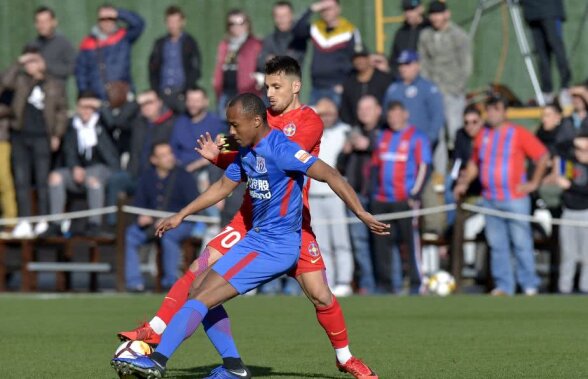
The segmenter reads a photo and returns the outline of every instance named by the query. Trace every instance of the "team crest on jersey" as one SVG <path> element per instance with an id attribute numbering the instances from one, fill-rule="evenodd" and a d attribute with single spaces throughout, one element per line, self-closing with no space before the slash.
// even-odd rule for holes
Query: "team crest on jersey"
<path id="1" fill-rule="evenodd" d="M 264 157 L 258 156 L 256 158 L 256 166 L 255 168 L 256 172 L 260 173 L 261 174 L 267 173 L 267 169 L 266 164 Z"/>
<path id="2" fill-rule="evenodd" d="M 293 122 L 289 122 L 283 129 L 283 133 L 288 137 L 292 137 L 296 132 L 296 126 Z"/>
<path id="3" fill-rule="evenodd" d="M 315 257 L 319 256 L 320 252 L 319 248 L 316 242 L 311 242 L 308 246 L 308 252 L 310 256 Z"/>

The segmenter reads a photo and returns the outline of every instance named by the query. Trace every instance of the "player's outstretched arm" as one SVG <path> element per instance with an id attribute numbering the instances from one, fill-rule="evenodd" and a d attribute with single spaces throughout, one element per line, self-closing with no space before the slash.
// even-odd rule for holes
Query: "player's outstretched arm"
<path id="1" fill-rule="evenodd" d="M 344 201 L 347 206 L 360 220 L 366 224 L 373 233 L 380 235 L 385 235 L 389 234 L 390 225 L 376 220 L 373 215 L 366 211 L 363 207 L 354 190 L 340 174 L 338 171 L 320 160 L 318 160 L 308 168 L 306 175 L 311 178 L 322 182 L 326 182 L 335 193 Z"/>
<path id="2" fill-rule="evenodd" d="M 235 190 L 239 183 L 234 181 L 223 175 L 223 177 L 210 186 L 206 191 L 177 213 L 162 220 L 158 223 L 155 234 L 156 236 L 161 237 L 166 231 L 176 227 L 188 216 L 211 206 L 217 203 L 221 200 L 227 197 Z"/>

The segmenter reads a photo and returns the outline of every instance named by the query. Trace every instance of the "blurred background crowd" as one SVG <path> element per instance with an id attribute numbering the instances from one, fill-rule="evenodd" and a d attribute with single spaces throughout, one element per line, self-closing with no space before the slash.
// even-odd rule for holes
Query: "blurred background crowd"
<path id="1" fill-rule="evenodd" d="M 57 25 L 66 22 L 51 7 L 41 6 L 31 15 L 38 36 L 24 45 L 18 58 L 0 73 L 0 206 L 3 219 L 62 214 L 74 199 L 84 199 L 89 210 L 117 204 L 121 196 L 139 208 L 176 212 L 223 173 L 194 151 L 196 138 L 207 131 L 214 138 L 229 133 L 223 114 L 227 101 L 238 93 L 249 92 L 264 96 L 264 63 L 275 55 L 288 55 L 298 60 L 310 79 L 304 83 L 305 98 L 325 123 L 320 157 L 343 173 L 366 207 L 379 215 L 434 207 L 463 200 L 512 215 L 540 215 L 548 221 L 532 226 L 529 221 L 497 215 L 473 216 L 465 223 L 469 239 L 483 233 L 489 246 L 492 295 L 535 294 L 543 287 L 535 265 L 534 239 L 559 239 L 559 292 L 588 292 L 588 259 L 586 229 L 570 224 L 553 229 L 550 218 L 588 222 L 588 82 L 573 82 L 561 27 L 566 18 L 563 0 L 521 0 L 522 15 L 535 53 L 542 96 L 546 102 L 537 125 L 527 128 L 508 119 L 508 110 L 516 100 L 504 86 L 496 86 L 479 96 L 468 96 L 468 83 L 475 66 L 471 36 L 452 19 L 452 7 L 458 7 L 460 1 L 391 0 L 403 15 L 401 26 L 391 35 L 387 53 L 374 52 L 352 21 L 342 16 L 345 1 L 321 0 L 297 10 L 289 1 L 275 1 L 269 14 L 249 14 L 243 9 L 229 10 L 221 21 L 225 35 L 206 36 L 190 33 L 190 17 L 180 6 L 170 5 L 161 16 L 166 32 L 152 42 L 149 56 L 133 55 L 133 47 L 148 27 L 139 8 L 129 10 L 110 3 L 98 6 L 95 24 L 86 36 L 64 36 Z M 393 220 L 391 237 L 372 238 L 362 224 L 341 222 L 350 215 L 328 186 L 314 182 L 310 192 L 311 211 L 320 248 L 327 265 L 328 280 L 336 295 L 419 292 L 424 276 L 441 266 L 424 262 L 423 253 L 444 258 L 455 220 L 455 211 Z M 90 216 L 83 224 L 71 226 L 68 220 L 17 220 L 4 226 L 2 238 L 16 239 L 70 235 L 111 236 L 117 223 L 116 213 Z M 219 225 L 187 222 L 162 239 L 163 271 L 162 285 L 169 288 L 176 279 L 183 240 L 195 236 L 205 240 L 219 232 Z M 141 247 L 150 241 L 156 218 L 139 214 L 125 233 L 127 290 L 142 291 L 145 287 L 139 268 Z M 242 190 L 202 214 L 220 218 L 220 226 L 226 224 L 241 204 Z M 138 88 L 132 74 L 132 60 L 141 59 L 148 68 L 147 88 Z M 257 36 L 252 29 L 256 17 L 273 18 L 274 30 L 266 36 Z M 297 293 L 287 279 L 264 285 L 262 293 Z M 206 45 L 217 44 L 212 78 L 203 77 Z M 474 248 L 465 248 L 464 266 L 475 268 L 480 260 Z M 437 241 L 432 252 L 423 248 L 423 241 Z M 68 79 L 75 79 L 74 94 Z"/>

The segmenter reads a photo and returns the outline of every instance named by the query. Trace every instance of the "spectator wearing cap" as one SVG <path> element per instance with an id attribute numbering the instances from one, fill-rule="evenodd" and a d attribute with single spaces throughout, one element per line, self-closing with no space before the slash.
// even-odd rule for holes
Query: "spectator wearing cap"
<path id="1" fill-rule="evenodd" d="M 508 102 L 502 97 L 490 97 L 486 102 L 487 123 L 489 127 L 482 130 L 475 138 L 473 153 L 464 173 L 459 179 L 454 189 L 454 194 L 457 200 L 464 195 L 472 181 L 479 175 L 482 187 L 483 206 L 494 210 L 522 215 L 529 215 L 531 211 L 531 202 L 529 194 L 538 188 L 547 168 L 549 157 L 547 149 L 534 135 L 523 127 L 507 120 L 506 115 Z M 533 243 L 530 222 L 492 215 L 485 215 L 485 235 L 490 248 L 490 267 L 495 286 L 491 295 L 511 295 L 515 293 L 517 282 L 526 295 L 536 295 L 540 281 L 535 270 Z M 536 164 L 531 180 L 527 181 L 526 174 L 526 158 L 532 159 Z M 516 263 L 513 271 L 511 247 Z"/>
<path id="2" fill-rule="evenodd" d="M 310 96 L 310 104 L 314 104 L 321 98 L 328 97 L 339 106 L 341 102 L 341 95 L 343 91 L 343 83 L 352 71 L 352 57 L 354 53 L 362 49 L 362 42 L 359 30 L 349 21 L 341 16 L 341 7 L 338 0 L 320 0 L 312 4 L 296 23 L 293 29 L 295 37 L 304 40 L 311 39 L 313 43 L 313 52 L 311 66 L 311 74 L 312 88 Z M 312 13 L 319 13 L 321 18 L 310 23 Z"/>
<path id="3" fill-rule="evenodd" d="M 12 91 L 11 112 L 13 118 L 10 138 L 12 153 L 12 166 L 19 217 L 32 216 L 31 193 L 32 186 L 36 187 L 38 214 L 45 215 L 49 210 L 47 180 L 51 167 L 52 153 L 56 153 L 61 145 L 61 139 L 67 127 L 67 104 L 65 82 L 47 74 L 45 62 L 36 48 L 29 46 L 14 64 L 4 73 L 0 87 L 7 91 Z M 30 222 L 20 221 L 13 230 L 13 236 L 19 238 L 29 238 L 44 232 L 48 226 L 47 222 L 42 221 L 35 225 L 34 231 Z"/>
<path id="4" fill-rule="evenodd" d="M 107 195 L 107 205 L 115 205 L 119 194 L 124 193 L 128 195 L 135 193 L 137 179 L 150 165 L 149 157 L 152 145 L 159 142 L 169 142 L 173 130 L 173 126 L 175 118 L 172 110 L 167 107 L 154 90 L 148 90 L 138 94 L 137 101 L 140 107 L 140 116 L 135 118 L 132 123 L 131 129 L 130 157 L 127 167 L 113 174 L 108 182 Z M 116 221 L 115 215 L 107 215 L 107 221 L 109 225 L 113 225 Z"/>
<path id="5" fill-rule="evenodd" d="M 371 62 L 369 53 L 365 48 L 353 54 L 352 62 L 354 70 L 354 75 L 350 76 L 343 84 L 343 92 L 341 97 L 340 112 L 340 117 L 342 121 L 350 125 L 358 125 L 357 110 L 357 106 L 360 98 L 367 95 L 371 95 L 380 101 L 383 99 L 387 89 L 392 81 L 392 76 L 375 68 Z"/>
<path id="6" fill-rule="evenodd" d="M 428 19 L 424 17 L 424 9 L 421 0 L 402 0 L 401 3 L 404 19 L 404 21 L 400 28 L 396 31 L 391 47 L 389 60 L 391 73 L 395 78 L 398 74 L 398 68 L 397 63 L 400 53 L 405 50 L 410 50 L 417 51 L 419 38 L 421 31 L 430 26 Z"/>
<path id="7" fill-rule="evenodd" d="M 431 1 L 429 8 L 429 20 L 432 27 L 423 30 L 419 38 L 418 49 L 421 59 L 422 75 L 438 85 L 443 95 L 447 133 L 447 147 L 443 131 L 439 142 L 439 146 L 435 153 L 435 161 L 441 163 L 436 165 L 436 171 L 445 176 L 447 168 L 447 148 L 453 149 L 456 131 L 461 127 L 463 111 L 465 107 L 465 96 L 467 82 L 472 72 L 472 57 L 469 37 L 466 32 L 451 21 L 451 14 L 445 2 L 437 1 Z"/>
<path id="8" fill-rule="evenodd" d="M 57 31 L 58 22 L 54 10 L 46 6 L 41 6 L 35 10 L 35 28 L 37 32 L 37 37 L 27 45 L 37 49 L 45 61 L 47 74 L 59 80 L 66 81 L 73 72 L 75 63 L 75 51 L 69 40 L 62 34 Z"/>
<path id="9" fill-rule="evenodd" d="M 180 7 L 172 5 L 165 10 L 165 18 L 166 28 L 168 33 L 155 41 L 149 60 L 149 78 L 151 89 L 157 92 L 166 105 L 177 113 L 181 113 L 185 110 L 184 103 L 184 93 L 187 88 L 195 85 L 200 78 L 202 62 L 198 43 L 195 38 L 184 30 L 186 22 L 184 13 Z"/>
<path id="10" fill-rule="evenodd" d="M 105 187 L 111 174 L 119 168 L 119 157 L 117 149 L 108 132 L 102 125 L 99 114 L 100 100 L 93 93 L 81 93 L 77 102 L 76 112 L 72 119 L 63 139 L 63 146 L 64 166 L 51 172 L 48 179 L 50 203 L 50 214 L 56 214 L 64 212 L 68 193 L 86 194 L 88 205 L 90 209 L 102 208 L 105 203 Z M 101 230 L 102 218 L 101 214 L 89 217 L 85 234 L 89 236 L 97 236 L 105 233 Z M 61 231 L 60 225 L 56 222 L 51 222 L 48 230 L 43 235 L 58 235 Z"/>
<path id="11" fill-rule="evenodd" d="M 568 89 L 571 79 L 571 72 L 565 50 L 562 27 L 566 17 L 565 14 L 564 5 L 562 0 L 521 0 L 524 18 L 530 28 L 533 40 L 540 75 L 541 89 L 547 102 L 551 102 L 554 99 L 551 62 L 554 56 L 560 77 L 561 89 Z"/>
<path id="12" fill-rule="evenodd" d="M 426 134 L 433 147 L 437 144 L 439 133 L 443 126 L 444 119 L 443 97 L 435 83 L 424 78 L 420 75 L 421 67 L 419 60 L 419 55 L 416 51 L 410 50 L 405 50 L 399 56 L 396 62 L 399 70 L 399 78 L 390 85 L 387 90 L 384 97 L 383 105 L 386 110 L 392 101 L 400 101 L 406 108 L 409 115 L 409 123 Z"/>
<path id="13" fill-rule="evenodd" d="M 388 104 L 386 114 L 387 128 L 381 132 L 374 145 L 372 159 L 372 172 L 374 185 L 372 191 L 372 213 L 381 214 L 414 210 L 419 208 L 420 196 L 426 182 L 427 172 L 431 162 L 431 151 L 427 135 L 410 123 L 408 112 L 400 101 L 393 101 Z M 407 265 L 410 269 L 411 293 L 419 293 L 422 280 L 420 238 L 418 230 L 418 219 L 410 217 L 391 221 L 390 236 L 375 236 L 374 243 L 376 282 L 379 291 L 386 293 L 400 291 L 394 284 L 403 282 L 401 278 L 396 278 L 397 273 L 403 271 L 398 267 L 394 267 L 395 248 L 405 245 L 409 252 Z"/>

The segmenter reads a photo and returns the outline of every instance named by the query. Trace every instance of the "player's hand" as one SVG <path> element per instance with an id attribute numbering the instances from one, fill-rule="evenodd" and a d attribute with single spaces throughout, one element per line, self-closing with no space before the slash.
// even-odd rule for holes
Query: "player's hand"
<path id="1" fill-rule="evenodd" d="M 205 135 L 201 135 L 197 141 L 197 145 L 195 149 L 202 157 L 210 161 L 214 161 L 220 153 L 220 149 L 217 143 L 212 140 L 210 133 L 206 132 Z"/>
<path id="2" fill-rule="evenodd" d="M 390 230 L 390 225 L 381 222 L 375 219 L 375 218 L 370 212 L 364 211 L 357 215 L 360 220 L 369 228 L 372 233 L 379 235 L 390 235 L 389 228 Z"/>
<path id="3" fill-rule="evenodd" d="M 183 217 L 179 214 L 175 214 L 173 215 L 163 219 L 157 224 L 155 234 L 157 237 L 161 238 L 165 232 L 171 229 L 175 228 L 183 221 Z"/>

